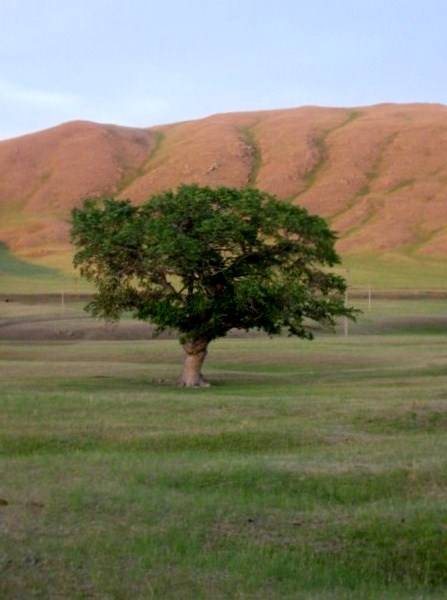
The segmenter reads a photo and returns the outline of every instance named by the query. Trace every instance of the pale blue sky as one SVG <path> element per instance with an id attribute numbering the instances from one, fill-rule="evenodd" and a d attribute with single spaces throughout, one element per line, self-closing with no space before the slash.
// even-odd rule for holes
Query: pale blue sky
<path id="1" fill-rule="evenodd" d="M 0 0 L 0 140 L 78 119 L 142 127 L 205 117 L 215 113 L 297 107 L 303 105 L 338 106 L 361 106 L 384 102 L 431 102 L 447 104 L 447 0 L 219 0 L 12 0 Z"/>

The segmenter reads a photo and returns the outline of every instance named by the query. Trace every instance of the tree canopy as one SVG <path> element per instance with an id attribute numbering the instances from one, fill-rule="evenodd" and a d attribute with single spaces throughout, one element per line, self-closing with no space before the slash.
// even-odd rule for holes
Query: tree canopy
<path id="1" fill-rule="evenodd" d="M 332 325 L 337 316 L 353 317 L 354 310 L 345 306 L 346 280 L 328 270 L 340 261 L 334 247 L 336 236 L 323 219 L 256 189 L 211 188 L 185 184 L 176 190 L 155 195 L 140 206 L 118 199 L 86 200 L 82 208 L 74 208 L 72 216 L 72 240 L 76 248 L 74 264 L 98 289 L 87 309 L 94 315 L 108 319 L 116 319 L 129 310 L 135 318 L 151 322 L 158 330 L 175 329 L 186 352 L 185 365 L 179 383 L 188 386 L 205 385 L 201 370 L 209 342 L 226 334 L 232 329 L 261 330 L 273 336 L 282 332 L 304 338 L 313 338 L 309 321 Z"/>

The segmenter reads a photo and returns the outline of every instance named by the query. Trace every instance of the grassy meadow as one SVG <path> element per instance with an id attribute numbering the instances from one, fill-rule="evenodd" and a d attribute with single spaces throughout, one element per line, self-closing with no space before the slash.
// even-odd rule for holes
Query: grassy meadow
<path id="1" fill-rule="evenodd" d="M 334 600 L 447 598 L 447 299 L 432 297 L 366 297 L 363 293 L 352 301 L 365 311 L 357 323 L 333 333 L 319 332 L 313 342 L 256 335 L 235 335 L 212 343 L 204 372 L 214 386 L 198 390 L 178 389 L 174 384 L 183 357 L 176 339 L 89 339 L 80 303 L 16 300 L 0 304 L 0 597 L 7 599 L 273 599 Z M 47 337 L 36 335 L 36 322 L 46 329 Z M 12 336 L 10 323 L 20 328 Z"/>

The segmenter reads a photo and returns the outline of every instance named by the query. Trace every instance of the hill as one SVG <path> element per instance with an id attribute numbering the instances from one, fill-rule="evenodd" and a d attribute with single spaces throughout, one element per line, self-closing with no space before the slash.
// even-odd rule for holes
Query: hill
<path id="1" fill-rule="evenodd" d="M 387 104 L 360 108 L 330 108 L 304 107 L 285 110 L 223 114 L 198 120 L 143 129 L 130 128 L 79 121 L 67 123 L 38 133 L 0 142 L 0 240 L 17 256 L 49 263 L 70 252 L 68 237 L 70 210 L 88 196 L 118 195 L 140 203 L 154 193 L 184 183 L 239 186 L 254 185 L 285 200 L 300 204 L 325 217 L 340 236 L 337 248 L 345 254 L 364 252 L 385 253 L 390 252 L 419 257 L 441 257 L 447 255 L 447 106 L 425 104 L 402 105 Z"/>

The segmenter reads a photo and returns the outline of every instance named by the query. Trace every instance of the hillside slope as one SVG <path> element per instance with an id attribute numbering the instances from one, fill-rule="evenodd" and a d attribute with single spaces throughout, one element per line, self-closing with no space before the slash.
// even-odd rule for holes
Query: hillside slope
<path id="1" fill-rule="evenodd" d="M 410 253 L 418 256 L 447 254 L 447 106 L 426 104 L 404 105 L 388 104 L 352 109 L 305 107 L 285 110 L 217 115 L 199 120 L 145 129 L 138 129 L 84 122 L 72 122 L 38 133 L 0 142 L 0 242 L 6 243 L 14 253 L 30 258 L 43 257 L 69 250 L 68 237 L 70 210 L 88 196 L 118 195 L 140 203 L 154 193 L 185 183 L 238 186 L 253 185 L 324 216 L 339 233 L 338 249 L 345 253 L 364 251 Z"/>

